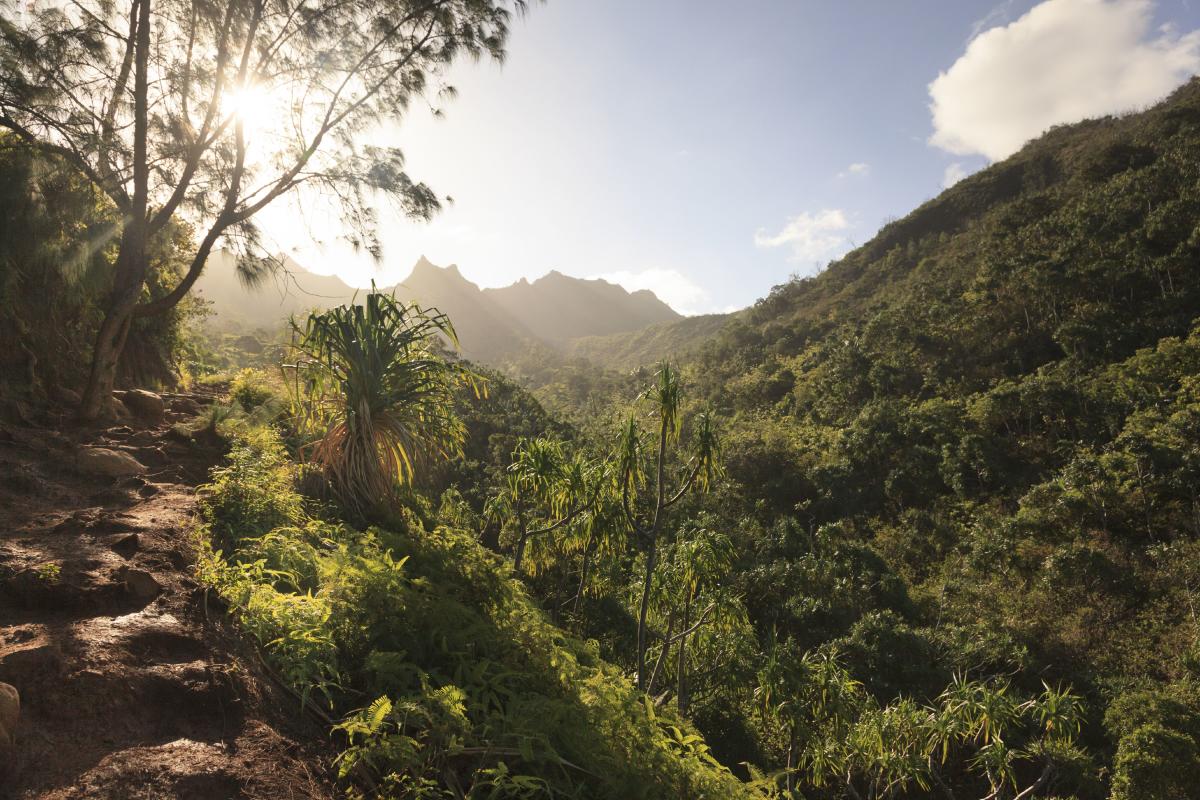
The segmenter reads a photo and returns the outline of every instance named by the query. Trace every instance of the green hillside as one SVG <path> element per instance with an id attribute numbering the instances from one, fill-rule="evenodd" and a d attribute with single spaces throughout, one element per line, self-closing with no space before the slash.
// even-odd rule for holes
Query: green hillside
<path id="1" fill-rule="evenodd" d="M 1056 128 L 926 203 L 814 277 L 792 280 L 737 314 L 682 318 L 651 294 L 555 273 L 494 291 L 422 259 L 395 291 L 354 293 L 336 278 L 289 275 L 249 294 L 222 252 L 184 302 L 159 306 L 192 271 L 195 231 L 177 219 L 144 240 L 114 233 L 148 223 L 98 195 L 68 158 L 0 136 L 0 464 L 0 592 L 11 631 L 0 634 L 0 780 L 18 762 L 23 786 L 41 785 L 49 752 L 116 708 L 120 740 L 75 753 L 43 796 L 89 796 L 97 774 L 123 795 L 284 797 L 283 772 L 308 772 L 309 796 L 364 798 L 667 798 L 836 800 L 1200 800 L 1200 94 L 1200 77 L 1144 112 Z M 140 249 L 134 311 L 114 304 L 124 248 Z M 90 374 L 85 354 L 111 333 L 120 346 Z M 493 4 L 469 2 L 425 10 L 441 23 Z M 217 314 L 219 347 L 200 332 L 207 299 Z M 241 737 L 268 708 L 280 726 Z M 94 419 L 80 390 L 100 386 Z M 89 379 L 107 370 L 122 391 Z M 446 352 L 452 324 L 462 359 Z M 87 703 L 83 724 L 63 711 Z M 387 169 L 371 178 L 409 186 Z M 186 618 L 194 637 L 170 635 Z"/>
<path id="2" fill-rule="evenodd" d="M 1090 712 L 1084 731 L 1093 748 L 1095 782 L 1076 785 L 1081 797 L 1193 797 L 1200 768 L 1200 631 L 1192 610 L 1200 542 L 1200 230 L 1200 80 L 1145 113 L 1057 128 L 1014 155 L 947 190 L 817 276 L 779 286 L 704 346 L 689 374 L 707 401 L 731 421 L 725 450 L 733 481 L 715 513 L 741 535 L 741 584 L 758 627 L 813 647 L 838 641 L 853 674 L 881 697 L 929 697 L 958 669 L 1006 673 L 1029 689 L 1062 681 L 1083 693 Z M 827 584 L 797 568 L 814 544 L 783 544 L 749 531 L 783 518 L 820 543 L 826 537 L 879 559 L 869 572 Z"/>
<path id="3" fill-rule="evenodd" d="M 567 354 L 613 370 L 628 371 L 640 366 L 651 365 L 664 358 L 679 359 L 691 354 L 701 343 L 715 335 L 731 319 L 729 314 L 710 314 L 682 318 L 677 320 L 655 324 L 633 332 L 583 337 L 570 341 Z"/>

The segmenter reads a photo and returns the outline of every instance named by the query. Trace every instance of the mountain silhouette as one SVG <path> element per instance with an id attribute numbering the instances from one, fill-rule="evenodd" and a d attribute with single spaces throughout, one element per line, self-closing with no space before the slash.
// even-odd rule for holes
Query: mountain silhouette
<path id="1" fill-rule="evenodd" d="M 489 364 L 504 364 L 547 349 L 560 354 L 569 353 L 575 340 L 632 333 L 686 319 L 648 290 L 630 291 L 602 279 L 580 279 L 553 271 L 531 282 L 523 279 L 508 287 L 484 290 L 464 277 L 455 263 L 441 268 L 422 256 L 405 279 L 382 290 L 427 309 L 435 309 L 450 316 L 463 356 Z M 239 279 L 233 254 L 223 251 L 214 253 L 196 287 L 197 296 L 209 303 L 213 323 L 236 330 L 277 329 L 288 317 L 347 303 L 367 290 L 356 290 L 336 276 L 324 276 L 309 272 L 286 256 L 281 257 L 281 268 L 254 287 Z"/>

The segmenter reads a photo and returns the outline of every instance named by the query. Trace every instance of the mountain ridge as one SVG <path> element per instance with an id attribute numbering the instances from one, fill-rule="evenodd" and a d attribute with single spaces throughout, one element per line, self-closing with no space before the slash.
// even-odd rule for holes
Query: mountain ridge
<path id="1" fill-rule="evenodd" d="M 635 334 L 650 327 L 688 320 L 648 290 L 629 291 L 607 280 L 575 278 L 554 269 L 532 281 L 523 278 L 508 287 L 483 288 L 466 278 L 457 264 L 440 267 L 421 255 L 406 278 L 381 290 L 446 314 L 454 325 L 463 356 L 498 366 L 531 357 L 542 358 L 571 352 L 574 340 Z M 227 327 L 273 329 L 286 317 L 349 302 L 366 290 L 352 288 L 337 276 L 313 273 L 286 256 L 281 257 L 283 268 L 257 286 L 248 286 L 236 276 L 236 258 L 227 251 L 215 252 L 197 285 L 197 296 L 209 302 L 214 322 Z"/>

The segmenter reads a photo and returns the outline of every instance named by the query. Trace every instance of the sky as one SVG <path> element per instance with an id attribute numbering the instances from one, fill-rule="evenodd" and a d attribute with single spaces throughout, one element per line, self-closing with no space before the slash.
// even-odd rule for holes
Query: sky
<path id="1" fill-rule="evenodd" d="M 424 106 L 382 135 L 405 150 L 409 174 L 454 200 L 430 223 L 413 222 L 382 206 L 383 262 L 328 242 L 329 223 L 285 204 L 266 214 L 264 227 L 277 244 L 313 272 L 336 273 L 354 286 L 389 285 L 403 279 L 421 254 L 440 266 L 457 262 L 464 276 L 483 287 L 502 286 L 557 270 L 570 276 L 605 278 L 631 289 L 650 288 L 682 314 L 721 312 L 747 306 L 793 275 L 811 275 L 960 178 L 1010 154 L 1051 125 L 1146 107 L 1200 71 L 1200 0 L 992 0 L 740 0 L 548 0 L 514 22 L 505 64 L 464 62 L 447 76 L 459 93 L 436 119 Z"/>

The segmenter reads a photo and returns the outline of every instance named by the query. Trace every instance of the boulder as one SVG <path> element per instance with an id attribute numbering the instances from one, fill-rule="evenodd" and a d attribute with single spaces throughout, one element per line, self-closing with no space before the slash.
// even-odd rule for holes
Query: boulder
<path id="1" fill-rule="evenodd" d="M 146 472 L 146 467 L 134 457 L 126 453 L 105 448 L 93 447 L 82 447 L 76 455 L 76 465 L 81 471 L 114 478 L 122 478 L 140 474 Z"/>
<path id="2" fill-rule="evenodd" d="M 19 646 L 0 655 L 0 678 L 15 680 L 26 678 L 37 680 L 46 680 L 62 674 L 64 667 L 64 661 L 61 649 L 55 644 L 43 640 L 24 646 Z M 0 706 L 4 702 L 0 698 Z"/>
<path id="3" fill-rule="evenodd" d="M 149 391 L 140 389 L 134 389 L 119 394 L 114 391 L 114 395 L 119 400 L 134 414 L 140 418 L 152 422 L 157 422 L 161 420 L 165 411 L 165 404 L 159 395 Z"/>
<path id="4" fill-rule="evenodd" d="M 190 397 L 183 396 L 175 398 L 171 402 L 171 410 L 180 413 L 190 415 L 199 415 L 202 411 L 200 404 Z"/>
<path id="5" fill-rule="evenodd" d="M 134 556 L 138 551 L 140 547 L 140 541 L 138 533 L 130 533 L 123 535 L 119 535 L 115 537 L 111 537 L 107 540 L 111 549 L 122 557 L 128 560 Z"/>

